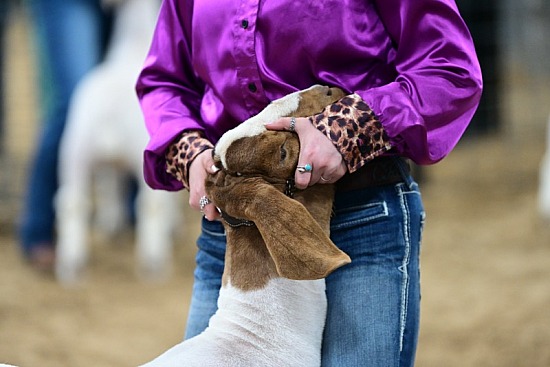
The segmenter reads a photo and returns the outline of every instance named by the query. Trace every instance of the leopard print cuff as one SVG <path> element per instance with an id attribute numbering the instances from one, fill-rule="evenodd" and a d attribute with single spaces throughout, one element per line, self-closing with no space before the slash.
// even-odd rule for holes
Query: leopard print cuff
<path id="1" fill-rule="evenodd" d="M 187 131 L 181 134 L 180 138 L 175 140 L 168 148 L 166 156 L 166 171 L 175 177 L 178 181 L 182 182 L 185 188 L 189 191 L 189 168 L 194 159 L 205 150 L 213 148 L 213 144 L 205 138 L 203 132 L 198 130 L 193 130 L 191 131 Z"/>
<path id="2" fill-rule="evenodd" d="M 390 150 L 391 146 L 389 138 L 381 122 L 375 115 L 371 108 L 364 102 L 360 96 L 356 94 L 352 94 L 344 97 L 330 106 L 328 106 L 319 114 L 309 118 L 315 127 L 326 135 L 334 144 L 339 151 L 340 151 L 350 173 L 355 171 L 363 166 L 368 162 Z"/>

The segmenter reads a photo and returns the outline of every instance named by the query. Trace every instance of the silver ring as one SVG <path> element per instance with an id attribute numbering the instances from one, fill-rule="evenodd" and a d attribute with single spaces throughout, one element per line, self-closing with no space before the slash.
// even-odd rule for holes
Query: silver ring
<path id="1" fill-rule="evenodd" d="M 295 117 L 291 117 L 290 120 L 289 131 L 291 132 L 295 132 L 296 121 Z"/>
<path id="2" fill-rule="evenodd" d="M 204 209 L 204 207 L 210 203 L 210 200 L 206 197 L 208 196 L 202 196 L 199 201 L 199 205 L 201 213 Z"/>
<path id="3" fill-rule="evenodd" d="M 300 174 L 301 173 L 311 172 L 312 170 L 313 169 L 311 164 L 307 163 L 307 164 L 301 166 L 297 166 L 297 170 Z"/>
<path id="4" fill-rule="evenodd" d="M 320 179 L 324 182 L 328 182 L 330 181 L 322 176 L 320 176 Z"/>

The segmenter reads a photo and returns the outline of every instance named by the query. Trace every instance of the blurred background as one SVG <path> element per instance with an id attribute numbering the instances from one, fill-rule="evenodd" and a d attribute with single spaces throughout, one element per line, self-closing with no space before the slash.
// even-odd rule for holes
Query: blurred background
<path id="1" fill-rule="evenodd" d="M 460 366 L 541 367 L 550 365 L 550 226 L 538 210 L 540 166 L 547 147 L 547 134 L 550 103 L 550 2 L 546 0 L 457 0 L 458 5 L 473 35 L 484 74 L 484 95 L 477 113 L 464 138 L 450 155 L 437 165 L 417 170 L 427 214 L 422 253 L 422 321 L 417 363 L 420 367 Z M 182 339 L 192 279 L 195 239 L 198 234 L 199 215 L 186 209 L 185 193 L 175 194 L 184 211 L 171 260 L 173 271 L 165 282 L 145 282 L 136 277 L 134 235 L 131 226 L 117 235 L 116 241 L 106 241 L 101 235 L 93 235 L 85 282 L 78 287 L 67 288 L 58 283 L 51 272 L 41 270 L 23 256 L 17 233 L 28 194 L 27 187 L 35 150 L 43 128 L 42 116 L 47 108 L 51 84 L 43 64 L 41 36 L 28 1 L 0 0 L 1 75 L 0 142 L 0 361 L 22 366 L 133 366 L 146 361 Z"/>

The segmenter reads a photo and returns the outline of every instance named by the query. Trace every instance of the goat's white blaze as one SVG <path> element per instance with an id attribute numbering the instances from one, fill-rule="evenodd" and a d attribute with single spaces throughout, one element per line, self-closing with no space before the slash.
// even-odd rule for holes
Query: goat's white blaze
<path id="1" fill-rule="evenodd" d="M 220 157 L 223 167 L 227 168 L 225 156 L 228 148 L 235 140 L 245 137 L 250 137 L 261 134 L 267 130 L 265 124 L 275 121 L 282 117 L 289 116 L 298 109 L 302 93 L 314 88 L 318 88 L 320 85 L 315 85 L 305 90 L 301 90 L 287 95 L 270 103 L 267 107 L 258 114 L 250 118 L 234 128 L 226 132 L 217 143 L 215 149 L 215 153 Z"/>

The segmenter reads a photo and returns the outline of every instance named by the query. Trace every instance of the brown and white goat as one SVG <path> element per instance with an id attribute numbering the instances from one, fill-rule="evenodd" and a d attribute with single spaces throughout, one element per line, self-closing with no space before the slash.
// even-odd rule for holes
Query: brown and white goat
<path id="1" fill-rule="evenodd" d="M 218 301 L 218 309 L 204 332 L 175 346 L 145 366 L 149 367 L 166 366 L 210 367 L 261 366 L 311 367 L 320 365 L 322 336 L 326 314 L 325 277 L 335 269 L 350 262 L 350 258 L 333 244 L 328 236 L 333 197 L 333 185 L 316 185 L 303 190 L 295 190 L 292 198 L 288 195 L 298 160 L 299 142 L 297 135 L 289 132 L 266 131 L 264 124 L 284 116 L 307 116 L 318 112 L 342 96 L 342 90 L 315 85 L 307 90 L 294 93 L 272 103 L 264 111 L 225 134 L 215 147 L 215 155 L 221 170 L 207 179 L 206 187 L 209 196 L 226 216 L 246 221 L 244 225 L 231 225 L 226 222 L 227 246 L 223 279 Z"/>

